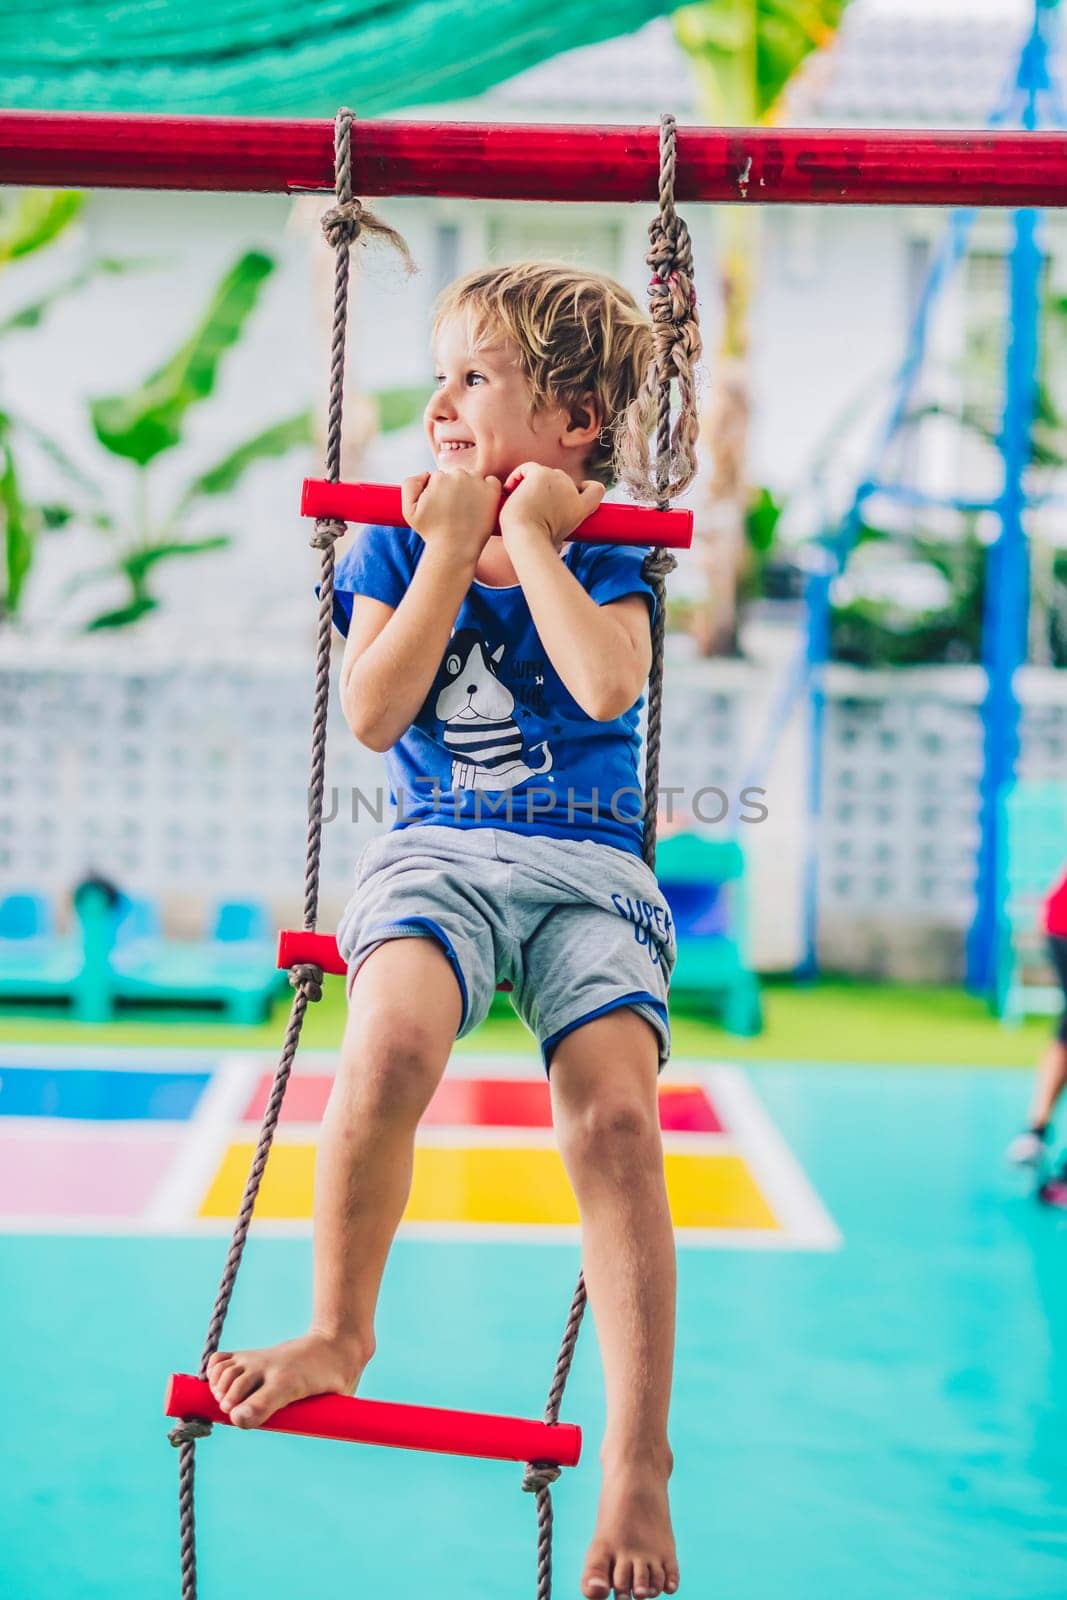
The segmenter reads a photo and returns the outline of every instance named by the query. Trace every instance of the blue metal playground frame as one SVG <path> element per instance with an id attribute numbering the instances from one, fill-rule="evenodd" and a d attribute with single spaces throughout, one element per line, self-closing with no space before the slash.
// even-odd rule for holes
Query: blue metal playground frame
<path id="1" fill-rule="evenodd" d="M 965 254 L 976 213 L 973 208 L 951 212 L 948 227 L 926 276 L 869 465 L 835 531 L 818 543 L 818 556 L 806 581 L 807 630 L 804 646 L 773 705 L 765 733 L 749 772 L 757 783 L 799 698 L 807 689 L 810 757 L 807 800 L 809 825 L 804 877 L 803 957 L 796 975 L 809 978 L 817 974 L 818 857 L 817 834 L 823 806 L 823 750 L 825 715 L 825 671 L 830 654 L 833 581 L 843 572 L 862 528 L 865 503 L 878 494 L 910 506 L 997 514 L 1001 531 L 988 552 L 981 651 L 988 682 L 982 709 L 984 762 L 980 786 L 980 839 L 976 863 L 976 910 L 966 940 L 966 982 L 974 991 L 988 992 L 994 979 L 1001 855 L 1004 845 L 998 794 L 1014 778 L 1019 749 L 1020 710 L 1014 674 L 1026 661 L 1029 602 L 1029 557 L 1024 518 L 1031 504 L 1025 485 L 1036 402 L 1042 269 L 1041 214 L 1032 208 L 1013 213 L 1013 244 L 1009 268 L 1011 336 L 1006 349 L 1004 406 L 998 444 L 1004 467 L 1001 494 L 989 501 L 933 494 L 880 479 L 888 452 L 905 419 L 926 354 L 931 317 L 941 295 Z M 1004 94 L 988 119 L 989 127 L 1020 126 L 1027 130 L 1067 127 L 1067 110 L 1050 65 L 1057 38 L 1059 0 L 1035 0 L 1034 19 Z"/>

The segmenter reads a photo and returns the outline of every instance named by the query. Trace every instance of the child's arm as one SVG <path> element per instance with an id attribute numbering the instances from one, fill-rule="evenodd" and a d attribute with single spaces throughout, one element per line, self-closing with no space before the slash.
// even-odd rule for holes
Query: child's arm
<path id="1" fill-rule="evenodd" d="M 571 531 L 595 509 L 590 484 L 580 492 L 564 472 L 530 466 L 519 469 L 507 482 L 522 483 L 501 510 L 500 520 L 508 552 L 527 600 L 537 633 L 555 670 L 577 703 L 593 720 L 608 721 L 622 714 L 638 699 L 651 668 L 651 633 L 646 600 L 635 594 L 601 606 L 586 591 L 559 557 L 559 547 Z"/>
<path id="2" fill-rule="evenodd" d="M 347 723 L 359 741 L 376 751 L 388 750 L 415 720 L 438 670 L 457 615 L 474 576 L 478 558 L 495 524 L 500 495 L 499 480 L 459 471 L 417 475 L 403 483 L 402 502 L 406 521 L 421 535 L 426 544 L 409 586 L 396 608 L 366 596 L 355 597 L 341 671 L 341 701 Z"/>

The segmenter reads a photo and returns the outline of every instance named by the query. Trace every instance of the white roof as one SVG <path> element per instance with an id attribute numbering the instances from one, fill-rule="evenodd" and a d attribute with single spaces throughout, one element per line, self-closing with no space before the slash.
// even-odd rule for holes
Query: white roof
<path id="1" fill-rule="evenodd" d="M 999 97 L 1029 26 L 1029 7 L 1010 0 L 928 0 L 923 10 L 885 0 L 854 0 L 832 45 L 809 60 L 790 89 L 782 122 L 794 125 L 883 125 L 982 126 Z M 701 123 L 696 85 L 688 57 L 675 41 L 669 17 L 660 17 L 634 33 L 561 54 L 492 88 L 477 100 L 478 114 L 508 121 L 573 119 L 613 123 L 655 123 L 661 111 L 671 109 L 681 123 Z M 423 107 L 419 115 L 440 114 L 440 108 Z"/>

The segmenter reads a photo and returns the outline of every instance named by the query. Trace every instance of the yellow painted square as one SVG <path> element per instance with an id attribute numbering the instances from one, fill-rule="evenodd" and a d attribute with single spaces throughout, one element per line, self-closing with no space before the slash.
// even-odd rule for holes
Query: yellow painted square
<path id="1" fill-rule="evenodd" d="M 408 1222 L 557 1225 L 578 1225 L 577 1207 L 559 1154 L 553 1147 L 420 1146 L 416 1147 L 413 1185 L 404 1220 Z M 779 1230 L 780 1226 L 742 1157 L 729 1153 L 683 1153 L 672 1150 L 664 1156 L 673 1224 L 678 1228 Z M 301 1220 L 312 1216 L 315 1148 L 311 1143 L 276 1144 L 268 1161 L 255 1213 L 263 1220 Z M 228 1148 L 199 1212 L 203 1218 L 231 1218 L 238 1208 L 254 1150 L 250 1143 L 235 1143 Z"/>

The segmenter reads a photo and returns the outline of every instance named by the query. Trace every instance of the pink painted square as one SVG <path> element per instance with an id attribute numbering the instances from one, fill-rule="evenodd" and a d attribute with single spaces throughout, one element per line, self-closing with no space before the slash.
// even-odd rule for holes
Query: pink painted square
<path id="1" fill-rule="evenodd" d="M 134 1220 L 141 1216 L 167 1171 L 178 1144 L 177 1139 L 112 1137 L 94 1131 L 89 1137 L 58 1137 L 46 1135 L 0 1136 L 0 1214 L 23 1216 L 71 1217 L 80 1215 Z"/>

